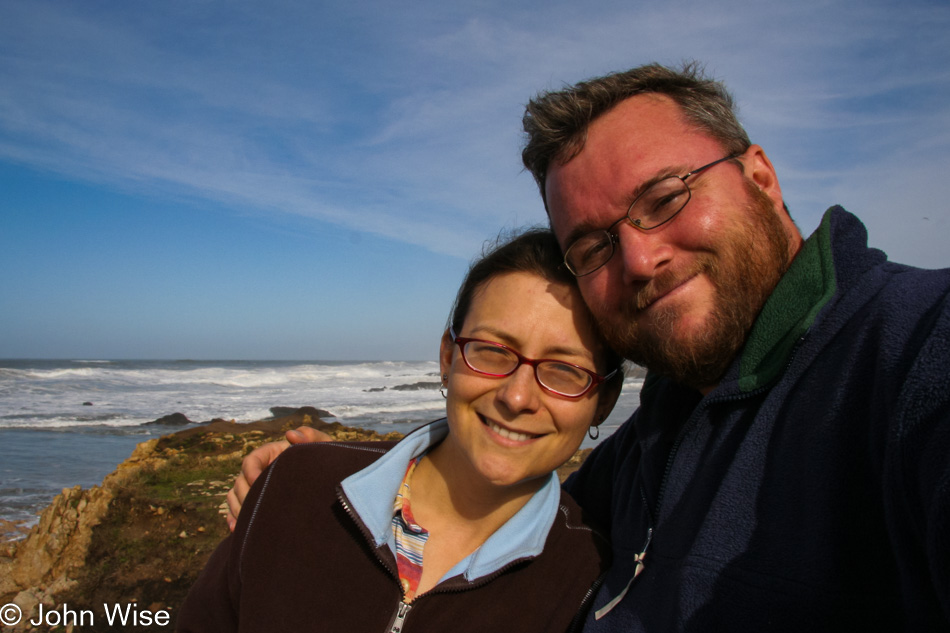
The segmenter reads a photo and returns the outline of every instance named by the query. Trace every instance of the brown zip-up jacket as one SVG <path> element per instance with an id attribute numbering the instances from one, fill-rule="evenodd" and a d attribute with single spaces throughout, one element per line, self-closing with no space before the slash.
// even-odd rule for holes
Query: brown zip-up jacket
<path id="1" fill-rule="evenodd" d="M 247 496 L 235 532 L 217 548 L 182 607 L 177 621 L 178 631 L 199 633 L 245 631 L 362 633 L 503 632 L 560 632 L 578 629 L 607 562 L 609 546 L 605 538 L 582 522 L 580 508 L 562 491 L 559 512 L 540 556 L 514 562 L 490 575 L 470 582 L 460 575 L 446 580 L 404 606 L 395 558 L 388 546 L 375 547 L 358 517 L 348 507 L 339 482 L 378 459 L 393 444 L 368 441 L 364 443 L 316 443 L 291 447 L 260 477 Z"/>

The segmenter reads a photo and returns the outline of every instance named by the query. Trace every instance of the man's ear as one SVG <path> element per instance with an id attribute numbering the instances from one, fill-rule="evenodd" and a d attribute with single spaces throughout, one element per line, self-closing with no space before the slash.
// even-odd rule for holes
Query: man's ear
<path id="1" fill-rule="evenodd" d="M 751 145 L 746 152 L 741 156 L 744 176 L 749 180 L 772 200 L 773 208 L 787 235 L 789 247 L 789 259 L 793 259 L 800 249 L 803 242 L 803 238 L 800 231 L 792 219 L 783 199 L 776 172 L 769 159 L 762 148 L 757 145 Z"/>
<path id="2" fill-rule="evenodd" d="M 776 172 L 770 160 L 761 146 L 752 144 L 741 157 L 744 175 L 749 179 L 762 191 L 771 198 L 777 211 L 784 209 L 784 201 Z"/>

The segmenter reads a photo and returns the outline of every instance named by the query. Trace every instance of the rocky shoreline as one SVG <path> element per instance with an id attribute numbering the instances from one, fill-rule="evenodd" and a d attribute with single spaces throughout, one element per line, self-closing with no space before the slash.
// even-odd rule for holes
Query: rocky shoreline
<path id="1" fill-rule="evenodd" d="M 3 628 L 10 632 L 35 630 L 28 622 L 44 613 L 57 618 L 49 631 L 121 631 L 101 616 L 105 605 L 119 605 L 143 614 L 168 614 L 167 620 L 144 615 L 134 630 L 147 631 L 174 631 L 176 610 L 216 545 L 227 535 L 224 499 L 245 454 L 264 443 L 281 437 L 286 430 L 305 424 L 318 428 L 339 441 L 399 439 L 399 433 L 384 435 L 324 422 L 317 414 L 323 411 L 309 407 L 295 410 L 279 410 L 281 417 L 245 424 L 219 420 L 143 442 L 98 487 L 64 489 L 42 513 L 39 521 L 22 540 L 0 542 L 0 605 L 15 605 L 22 614 L 19 624 Z M 562 478 L 580 464 L 588 451 L 579 452 L 559 472 Z M 15 534 L 15 526 L 0 526 L 0 533 Z M 96 615 L 94 623 L 79 617 L 85 612 Z M 66 604 L 73 617 L 63 610 Z"/>

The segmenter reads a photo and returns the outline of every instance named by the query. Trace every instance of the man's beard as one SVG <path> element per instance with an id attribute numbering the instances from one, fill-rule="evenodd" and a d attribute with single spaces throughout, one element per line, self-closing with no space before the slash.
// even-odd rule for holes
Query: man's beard
<path id="1" fill-rule="evenodd" d="M 632 298 L 620 304 L 619 313 L 608 319 L 599 318 L 599 324 L 606 339 L 617 352 L 636 363 L 681 383 L 700 389 L 711 387 L 717 384 L 743 345 L 759 312 L 790 263 L 789 239 L 769 197 L 750 182 L 746 186 L 750 200 L 744 221 L 718 241 L 716 253 L 701 253 L 687 270 L 668 271 L 650 280 Z M 648 328 L 641 328 L 635 319 L 652 301 L 696 274 L 704 274 L 715 287 L 714 304 L 700 332 L 687 337 L 677 335 L 677 325 L 680 319 L 680 305 L 650 307 Z"/>

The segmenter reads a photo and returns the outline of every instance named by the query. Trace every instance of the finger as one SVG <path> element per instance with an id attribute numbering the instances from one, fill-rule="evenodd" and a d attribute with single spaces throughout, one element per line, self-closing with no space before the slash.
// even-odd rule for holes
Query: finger
<path id="1" fill-rule="evenodd" d="M 291 444 L 325 441 L 332 441 L 332 437 L 327 434 L 308 426 L 302 426 L 289 431 L 284 435 Z"/>
<path id="2" fill-rule="evenodd" d="M 237 519 L 241 506 L 241 502 L 237 497 L 237 496 L 233 487 L 228 493 L 226 499 L 228 510 L 226 517 L 226 520 L 229 530 L 233 532 L 236 525 Z"/>
<path id="3" fill-rule="evenodd" d="M 239 476 L 236 480 L 233 487 L 229 491 L 226 498 L 228 509 L 228 518 L 236 520 L 240 512 L 241 507 L 248 491 L 250 488 L 243 476 Z"/>
<path id="4" fill-rule="evenodd" d="M 241 475 L 246 481 L 248 489 L 250 487 L 265 468 L 279 456 L 281 452 L 291 445 L 287 440 L 286 439 L 261 445 L 242 459 Z M 240 498 L 243 502 L 243 493 Z"/>

